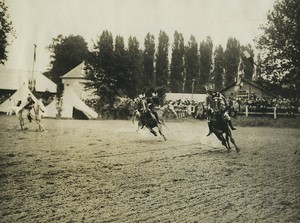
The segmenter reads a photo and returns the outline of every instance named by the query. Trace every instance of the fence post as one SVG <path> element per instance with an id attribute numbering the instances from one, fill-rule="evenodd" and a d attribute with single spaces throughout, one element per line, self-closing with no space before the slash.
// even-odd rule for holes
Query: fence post
<path id="1" fill-rule="evenodd" d="M 275 105 L 274 110 L 274 118 L 276 121 L 277 117 L 277 111 L 275 110 L 277 110 Z"/>
<path id="2" fill-rule="evenodd" d="M 246 117 L 248 117 L 248 104 L 246 107 Z"/>

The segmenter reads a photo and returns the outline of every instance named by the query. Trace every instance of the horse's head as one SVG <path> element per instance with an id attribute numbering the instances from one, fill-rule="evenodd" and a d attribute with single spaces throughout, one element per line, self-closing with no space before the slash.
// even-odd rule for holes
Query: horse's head
<path id="1" fill-rule="evenodd" d="M 172 105 L 174 104 L 169 103 L 168 106 L 168 111 L 171 111 L 176 117 L 177 119 L 178 117 L 177 111 L 176 113 L 174 106 Z"/>

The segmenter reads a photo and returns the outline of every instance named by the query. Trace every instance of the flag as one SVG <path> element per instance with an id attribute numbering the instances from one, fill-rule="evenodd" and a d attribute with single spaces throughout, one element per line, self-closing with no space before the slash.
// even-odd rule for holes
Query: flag
<path id="1" fill-rule="evenodd" d="M 240 89 L 243 85 L 243 80 L 242 80 L 244 76 L 244 66 L 242 60 L 242 59 L 241 57 L 239 63 L 238 68 L 236 80 L 236 86 L 239 86 Z"/>
<path id="2" fill-rule="evenodd" d="M 253 68 L 254 66 L 255 64 L 257 67 L 257 65 L 254 61 L 253 57 L 249 54 L 249 52 L 245 50 L 244 52 L 243 50 L 243 53 L 246 58 Z"/>

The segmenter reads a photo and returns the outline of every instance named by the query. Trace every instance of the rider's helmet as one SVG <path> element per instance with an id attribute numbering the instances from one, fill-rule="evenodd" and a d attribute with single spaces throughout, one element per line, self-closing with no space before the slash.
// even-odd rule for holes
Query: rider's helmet
<path id="1" fill-rule="evenodd" d="M 209 85 L 205 86 L 207 94 L 212 95 L 212 94 L 214 91 L 213 85 L 211 84 L 207 84 Z"/>
<path id="2" fill-rule="evenodd" d="M 143 93 L 139 94 L 139 98 L 142 99 L 146 98 L 145 97 L 145 93 L 141 92 Z"/>

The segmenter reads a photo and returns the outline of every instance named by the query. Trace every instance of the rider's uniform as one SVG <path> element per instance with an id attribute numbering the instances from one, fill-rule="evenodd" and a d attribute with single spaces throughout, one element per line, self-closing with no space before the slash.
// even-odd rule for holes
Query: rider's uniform
<path id="1" fill-rule="evenodd" d="M 231 119 L 228 113 L 227 109 L 229 105 L 225 96 L 218 92 L 212 92 L 212 93 L 207 95 L 205 103 L 206 109 L 208 110 L 210 114 L 212 114 L 216 112 L 220 112 L 224 113 L 223 115 L 226 120 L 231 120 Z M 211 117 L 211 115 L 209 115 L 209 120 Z"/>
<path id="2" fill-rule="evenodd" d="M 228 113 L 228 109 L 229 105 L 225 96 L 218 92 L 209 92 L 207 96 L 204 105 L 208 112 L 207 116 L 208 120 L 208 124 L 210 131 L 210 133 L 207 135 L 210 135 L 212 129 L 211 123 L 211 119 L 214 113 L 221 113 L 223 114 L 223 118 L 227 121 L 232 130 L 236 130 L 235 129 L 232 124 L 231 119 Z"/>
<path id="3" fill-rule="evenodd" d="M 27 115 L 29 122 L 31 122 L 33 118 L 31 116 L 30 112 L 33 107 L 35 102 L 34 101 L 30 95 L 29 94 L 27 100 L 26 104 L 27 103 L 24 108 L 26 111 L 27 109 Z"/>

